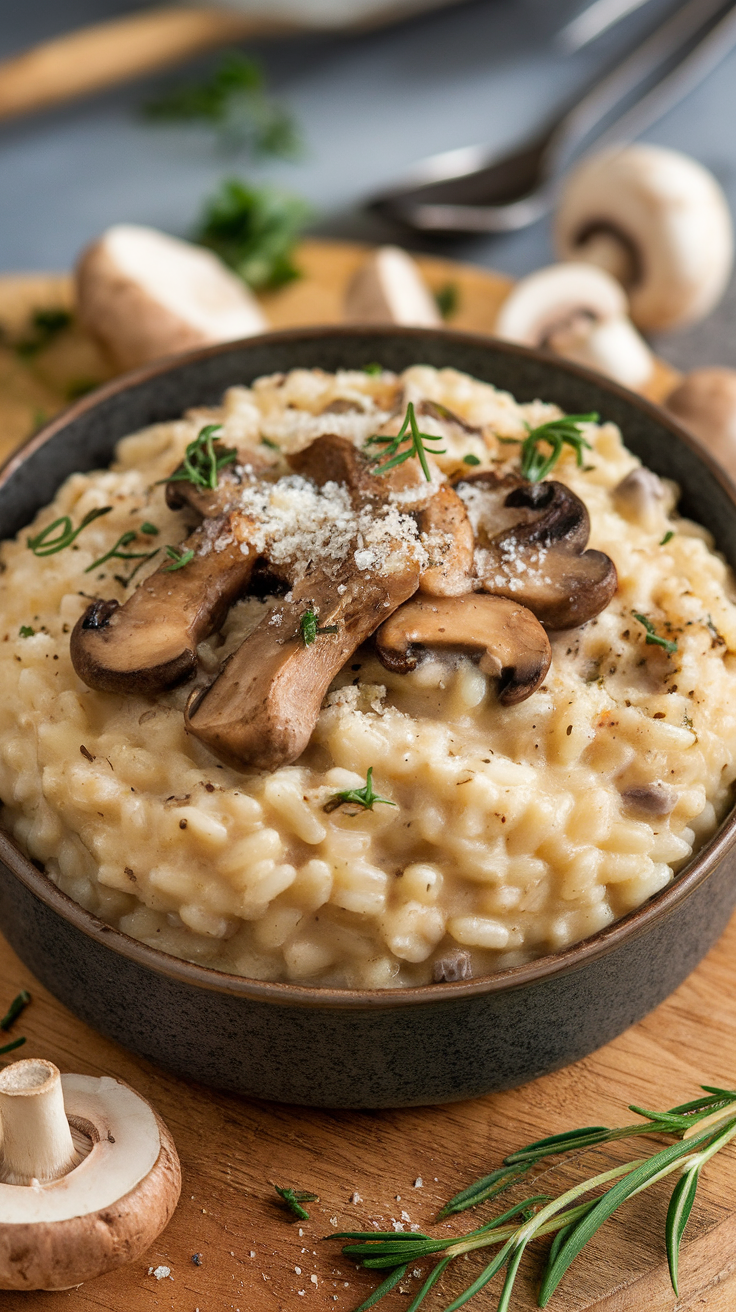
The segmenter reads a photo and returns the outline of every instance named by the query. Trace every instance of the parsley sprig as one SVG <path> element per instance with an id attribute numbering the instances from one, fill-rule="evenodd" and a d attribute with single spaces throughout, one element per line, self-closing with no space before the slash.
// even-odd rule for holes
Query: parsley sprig
<path id="1" fill-rule="evenodd" d="M 337 625 L 318 626 L 318 614 L 311 607 L 301 615 L 300 622 L 300 633 L 304 646 L 308 646 L 314 643 L 318 635 L 327 634 L 337 634 L 339 630 Z"/>
<path id="2" fill-rule="evenodd" d="M 431 482 L 431 474 L 427 460 L 427 454 L 433 456 L 446 453 L 446 448 L 437 448 L 434 444 L 445 439 L 439 436 L 422 433 L 418 427 L 413 403 L 409 401 L 406 414 L 398 434 L 394 437 L 375 435 L 368 438 L 366 445 L 383 444 L 385 448 L 380 454 L 371 457 L 376 465 L 376 474 L 383 475 L 412 457 L 418 457 L 426 480 Z M 403 443 L 407 443 L 404 449 L 400 449 Z"/>
<path id="3" fill-rule="evenodd" d="M 112 506 L 107 506 L 89 511 L 84 517 L 78 527 L 74 530 L 70 516 L 61 516 L 35 536 L 27 538 L 27 545 L 36 557 L 45 557 L 56 553 L 71 545 L 83 530 L 96 519 L 112 511 Z"/>
<path id="4" fill-rule="evenodd" d="M 301 1220 L 308 1220 L 310 1213 L 302 1206 L 302 1202 L 312 1202 L 319 1201 L 319 1196 L 311 1192 L 296 1190 L 290 1187 L 280 1187 L 275 1185 L 274 1187 L 277 1193 L 283 1200 L 290 1211 Z"/>
<path id="5" fill-rule="evenodd" d="M 345 803 L 353 803 L 365 810 L 372 810 L 377 803 L 397 807 L 395 802 L 382 798 L 374 792 L 372 779 L 373 767 L 368 767 L 365 785 L 361 788 L 343 790 L 333 795 L 322 808 L 328 815 Z"/>
<path id="6" fill-rule="evenodd" d="M 650 645 L 656 645 L 662 648 L 670 654 L 676 653 L 678 649 L 676 641 L 665 638 L 657 634 L 654 624 L 645 616 L 639 613 L 631 611 L 634 617 L 646 630 L 645 644 Z"/>
<path id="7" fill-rule="evenodd" d="M 175 471 L 166 482 L 182 481 L 211 490 L 217 490 L 220 469 L 236 460 L 237 453 L 234 448 L 223 448 L 215 449 L 215 436 L 222 428 L 222 424 L 209 424 L 202 428 L 196 439 L 187 446 L 181 468 Z"/>
<path id="8" fill-rule="evenodd" d="M 583 466 L 583 449 L 593 449 L 579 430 L 582 424 L 600 421 L 598 413 L 593 412 L 586 414 L 565 416 L 547 422 L 529 430 L 528 435 L 521 444 L 521 474 L 532 483 L 540 482 L 550 473 L 560 457 L 564 446 L 568 445 L 575 451 L 577 467 Z M 517 439 L 500 439 L 507 442 Z M 543 448 L 538 447 L 541 441 Z"/>
<path id="9" fill-rule="evenodd" d="M 409 1267 L 434 1254 L 440 1258 L 405 1312 L 416 1312 L 449 1263 L 470 1252 L 497 1245 L 500 1249 L 474 1282 L 444 1310 L 456 1312 L 505 1268 L 506 1273 L 496 1312 L 508 1312 L 518 1271 L 527 1246 L 536 1239 L 554 1234 L 543 1274 L 537 1303 L 545 1307 L 575 1258 L 605 1222 L 624 1202 L 670 1175 L 678 1175 L 666 1218 L 665 1237 L 672 1287 L 678 1297 L 678 1267 L 681 1242 L 694 1201 L 701 1170 L 712 1157 L 736 1137 L 736 1092 L 702 1085 L 705 1096 L 663 1112 L 630 1107 L 644 1121 L 619 1128 L 587 1127 L 542 1139 L 507 1157 L 502 1166 L 452 1198 L 441 1211 L 439 1219 L 485 1202 L 517 1183 L 522 1175 L 549 1156 L 577 1152 L 604 1143 L 645 1134 L 672 1135 L 677 1140 L 648 1157 L 635 1159 L 594 1175 L 554 1198 L 544 1194 L 533 1194 L 462 1237 L 436 1238 L 421 1232 L 341 1232 L 328 1237 L 348 1241 L 341 1251 L 369 1269 L 388 1270 L 389 1274 L 355 1312 L 368 1312 L 403 1278 Z M 604 1192 L 582 1202 L 584 1195 L 603 1188 Z"/>

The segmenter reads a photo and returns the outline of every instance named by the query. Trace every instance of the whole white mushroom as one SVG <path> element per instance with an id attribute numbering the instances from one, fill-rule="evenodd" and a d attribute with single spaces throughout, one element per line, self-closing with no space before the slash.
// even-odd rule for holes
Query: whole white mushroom
<path id="1" fill-rule="evenodd" d="M 588 158 L 572 171 L 563 188 L 555 219 L 555 246 L 561 260 L 585 261 L 612 274 L 628 292 L 631 319 L 645 332 L 667 330 L 697 322 L 711 311 L 725 291 L 733 262 L 733 231 L 729 207 L 720 185 L 707 169 L 681 152 L 639 143 L 629 147 L 609 150 Z"/>

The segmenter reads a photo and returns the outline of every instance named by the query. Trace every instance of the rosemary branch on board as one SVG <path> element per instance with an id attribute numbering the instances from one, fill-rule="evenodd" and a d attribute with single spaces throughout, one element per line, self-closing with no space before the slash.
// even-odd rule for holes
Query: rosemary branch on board
<path id="1" fill-rule="evenodd" d="M 592 412 L 587 414 L 562 416 L 530 429 L 527 436 L 521 443 L 521 475 L 533 483 L 539 482 L 549 474 L 560 457 L 564 446 L 568 445 L 574 450 L 578 467 L 583 466 L 583 449 L 593 449 L 579 430 L 582 424 L 599 422 L 599 413 Z M 518 439 L 502 438 L 503 443 L 514 442 Z M 538 449 L 541 441 L 550 450 Z"/>
<path id="2" fill-rule="evenodd" d="M 335 793 L 323 807 L 323 811 L 329 814 L 345 803 L 353 803 L 365 810 L 372 810 L 377 803 L 396 807 L 397 803 L 381 797 L 374 792 L 372 778 L 374 768 L 369 766 L 366 777 L 366 783 L 362 788 L 348 789 Z"/>
<path id="3" fill-rule="evenodd" d="M 432 446 L 444 438 L 420 432 L 417 422 L 413 403 L 409 401 L 406 414 L 398 434 L 394 436 L 373 435 L 367 439 L 366 447 L 375 444 L 383 444 L 385 449 L 377 455 L 370 457 L 376 465 L 375 473 L 381 476 L 414 456 L 419 459 L 425 479 L 431 483 L 431 474 L 427 461 L 427 454 L 432 456 L 446 453 L 446 449 Z M 404 450 L 400 448 L 406 443 Z"/>
<path id="4" fill-rule="evenodd" d="M 5 1015 L 0 1020 L 0 1032 L 9 1030 L 31 1001 L 31 994 L 26 990 L 22 990 L 12 1001 Z M 26 1037 L 19 1037 L 0 1048 L 0 1055 L 6 1054 L 22 1046 L 26 1041 Z"/>
<path id="5" fill-rule="evenodd" d="M 586 1127 L 539 1140 L 505 1158 L 502 1166 L 452 1197 L 439 1212 L 439 1220 L 485 1202 L 512 1186 L 537 1163 L 550 1156 L 575 1152 L 619 1139 L 654 1133 L 674 1136 L 677 1141 L 644 1158 L 638 1158 L 592 1176 L 555 1198 L 535 1193 L 483 1225 L 460 1237 L 438 1238 L 419 1232 L 339 1232 L 327 1238 L 350 1241 L 341 1247 L 344 1255 L 358 1260 L 366 1269 L 389 1270 L 385 1279 L 355 1312 L 364 1312 L 377 1304 L 404 1276 L 409 1266 L 437 1254 L 440 1258 L 404 1312 L 416 1312 L 450 1262 L 471 1252 L 500 1244 L 499 1251 L 464 1292 L 443 1308 L 445 1312 L 456 1312 L 505 1268 L 505 1276 L 496 1312 L 509 1312 L 514 1285 L 526 1247 L 535 1239 L 554 1234 L 542 1276 L 538 1301 L 540 1307 L 546 1306 L 573 1261 L 606 1220 L 626 1201 L 675 1172 L 680 1176 L 672 1193 L 665 1225 L 665 1238 L 671 1284 L 678 1298 L 678 1256 L 703 1165 L 736 1136 L 736 1091 L 701 1085 L 705 1096 L 663 1112 L 629 1107 L 644 1120 L 621 1128 Z M 602 1189 L 589 1200 L 579 1201 L 587 1194 Z"/>
<path id="6" fill-rule="evenodd" d="M 215 448 L 215 434 L 221 430 L 222 425 L 216 423 L 203 426 L 195 440 L 187 445 L 181 468 L 164 481 L 169 482 L 183 481 L 210 490 L 216 490 L 218 486 L 219 471 L 237 458 L 237 451 L 233 448 L 219 448 L 219 453 Z"/>

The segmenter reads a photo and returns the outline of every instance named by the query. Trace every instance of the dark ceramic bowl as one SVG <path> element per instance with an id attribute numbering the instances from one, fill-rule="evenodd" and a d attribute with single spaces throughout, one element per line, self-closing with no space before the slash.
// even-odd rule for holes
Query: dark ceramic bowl
<path id="1" fill-rule="evenodd" d="M 169 956 L 107 926 L 67 898 L 0 832 L 0 924 L 14 949 L 48 989 L 93 1027 L 154 1062 L 211 1085 L 269 1099 L 319 1106 L 379 1108 L 460 1099 L 515 1085 L 580 1058 L 611 1039 L 655 1007 L 687 976 L 720 934 L 736 901 L 736 816 L 732 812 L 714 837 L 668 887 L 627 917 L 568 950 L 473 981 L 382 991 L 339 991 L 237 978 Z M 218 402 L 226 386 L 294 367 L 359 367 L 373 360 L 398 371 L 416 362 L 452 366 L 510 391 L 521 401 L 542 397 L 576 413 L 596 410 L 621 426 L 626 443 L 649 467 L 680 482 L 685 513 L 709 527 L 728 560 L 736 566 L 736 492 L 710 459 L 660 409 L 585 370 L 535 352 L 475 336 L 444 331 L 325 329 L 291 331 L 218 347 L 148 367 L 102 388 L 51 423 L 8 463 L 0 476 L 0 539 L 14 535 L 50 500 L 69 473 L 108 465 L 118 438 L 145 425 L 178 416 L 188 407 Z"/>

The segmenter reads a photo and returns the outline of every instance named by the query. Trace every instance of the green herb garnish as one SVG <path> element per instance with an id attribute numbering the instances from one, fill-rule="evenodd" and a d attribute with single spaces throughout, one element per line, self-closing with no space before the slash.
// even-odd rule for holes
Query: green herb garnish
<path id="1" fill-rule="evenodd" d="M 301 1220 L 309 1220 L 309 1212 L 301 1205 L 304 1201 L 309 1202 L 319 1201 L 319 1196 L 313 1193 L 304 1191 L 297 1191 L 290 1187 L 282 1188 L 278 1186 L 274 1186 L 277 1193 L 283 1200 L 291 1212 Z"/>
<path id="2" fill-rule="evenodd" d="M 599 416 L 595 411 L 588 414 L 563 416 L 529 430 L 528 437 L 521 442 L 521 474 L 533 484 L 545 478 L 557 462 L 565 445 L 569 446 L 575 451 L 577 467 L 583 467 L 583 449 L 593 449 L 580 432 L 580 424 L 598 422 Z M 546 453 L 537 446 L 541 442 L 551 449 Z M 517 439 L 500 439 L 506 443 Z"/>
<path id="3" fill-rule="evenodd" d="M 451 282 L 447 282 L 434 292 L 434 299 L 440 314 L 443 320 L 449 319 L 457 312 L 460 298 L 460 292 L 457 283 Z"/>
<path id="4" fill-rule="evenodd" d="M 659 544 L 661 546 L 668 544 L 675 535 L 673 530 L 668 530 L 664 535 Z"/>
<path id="5" fill-rule="evenodd" d="M 159 528 L 148 521 L 145 521 L 141 526 L 140 532 L 147 536 L 157 536 L 160 532 Z"/>
<path id="6" fill-rule="evenodd" d="M 223 144 L 231 148 L 246 147 L 255 155 L 297 159 L 303 150 L 299 133 L 290 113 L 266 94 L 264 74 L 260 63 L 236 51 L 226 53 L 218 69 L 200 83 L 179 86 L 144 106 L 143 115 L 151 121 L 171 123 L 198 122 L 216 130 Z"/>
<path id="7" fill-rule="evenodd" d="M 271 449 L 276 451 L 280 451 L 280 448 L 277 443 L 266 437 L 262 436 L 260 440 L 261 444 Z"/>
<path id="8" fill-rule="evenodd" d="M 377 466 L 375 472 L 379 475 L 385 474 L 410 458 L 418 457 L 426 480 L 431 482 L 431 474 L 427 461 L 427 454 L 434 456 L 446 453 L 446 448 L 437 449 L 431 445 L 445 439 L 438 436 L 421 433 L 418 427 L 413 402 L 408 402 L 407 412 L 398 434 L 394 437 L 375 435 L 368 438 L 366 445 L 383 444 L 386 449 L 376 456 L 371 457 Z M 404 450 L 399 450 L 403 442 L 408 443 Z M 425 449 L 425 443 L 429 445 L 429 450 Z"/>
<path id="9" fill-rule="evenodd" d="M 314 610 L 309 609 L 302 614 L 300 621 L 300 630 L 302 641 L 306 647 L 314 643 L 318 635 L 327 634 L 335 634 L 339 631 L 337 625 L 318 626 L 318 616 Z"/>
<path id="10" fill-rule="evenodd" d="M 46 347 L 65 329 L 72 323 L 72 315 L 68 310 L 61 307 L 46 308 L 36 309 L 32 314 L 30 334 L 16 343 L 15 348 L 16 353 L 23 358 L 31 358 L 37 354 Z"/>
<path id="11" fill-rule="evenodd" d="M 376 362 L 372 362 L 363 366 L 363 372 L 371 376 L 380 376 L 383 372 L 383 366 Z"/>
<path id="12" fill-rule="evenodd" d="M 383 798 L 374 792 L 372 779 L 373 767 L 368 767 L 365 785 L 361 788 L 344 790 L 333 795 L 323 807 L 324 811 L 329 814 L 345 803 L 352 803 L 356 804 L 365 810 L 372 810 L 376 804 L 383 804 L 396 807 L 396 803 Z"/>
<path id="13" fill-rule="evenodd" d="M 641 614 L 631 611 L 634 617 L 646 630 L 645 644 L 650 645 L 656 645 L 663 648 L 669 654 L 673 654 L 677 652 L 677 642 L 660 636 L 656 632 L 654 625 L 648 618 Z"/>
<path id="14" fill-rule="evenodd" d="M 196 439 L 187 446 L 181 468 L 175 471 L 166 482 L 186 481 L 196 486 L 212 490 L 217 490 L 219 470 L 234 461 L 238 452 L 233 448 L 220 448 L 219 455 L 215 448 L 215 434 L 221 430 L 222 424 L 209 424 L 202 428 Z"/>
<path id="15" fill-rule="evenodd" d="M 164 567 L 165 571 L 172 572 L 183 568 L 194 558 L 194 551 L 192 548 L 185 550 L 169 545 L 166 548 L 166 552 L 172 563 Z"/>
<path id="16" fill-rule="evenodd" d="M 705 1096 L 662 1113 L 630 1107 L 644 1122 L 619 1128 L 589 1127 L 542 1139 L 507 1157 L 503 1166 L 456 1195 L 443 1208 L 439 1219 L 483 1202 L 518 1181 L 521 1175 L 548 1156 L 582 1151 L 594 1145 L 644 1134 L 666 1134 L 680 1140 L 651 1154 L 599 1173 L 554 1198 L 535 1193 L 463 1237 L 436 1238 L 419 1232 L 342 1232 L 328 1237 L 348 1241 L 341 1250 L 368 1269 L 389 1270 L 389 1274 L 355 1312 L 365 1312 L 379 1302 L 414 1264 L 433 1254 L 441 1257 L 406 1310 L 416 1312 L 449 1263 L 473 1251 L 496 1245 L 501 1249 L 469 1287 L 444 1310 L 455 1312 L 505 1268 L 506 1274 L 497 1309 L 508 1312 L 519 1266 L 529 1242 L 553 1234 L 537 1302 L 544 1308 L 577 1255 L 609 1217 L 628 1199 L 674 1173 L 681 1175 L 673 1192 L 664 1228 L 672 1287 L 678 1296 L 678 1263 L 681 1241 L 694 1200 L 700 1173 L 705 1163 L 736 1136 L 736 1092 L 703 1085 Z M 605 1192 L 583 1202 L 578 1200 L 605 1185 Z"/>
<path id="17" fill-rule="evenodd" d="M 122 534 L 112 548 L 83 571 L 87 573 L 111 559 L 136 560 L 140 562 L 136 569 L 140 568 L 144 560 L 151 558 L 158 553 L 159 547 L 150 552 L 128 552 L 124 550 L 138 535 L 135 530 L 128 530 Z"/>
<path id="18" fill-rule="evenodd" d="M 231 178 L 223 181 L 219 189 L 207 202 L 202 223 L 195 236 L 196 242 L 212 250 L 248 284 L 255 290 L 275 289 L 300 276 L 292 258 L 298 235 L 311 215 L 311 208 L 300 198 L 269 186 L 249 186 L 237 179 Z"/>
<path id="19" fill-rule="evenodd" d="M 37 557 L 43 557 L 52 555 L 70 546 L 82 531 L 86 527 L 96 519 L 112 511 L 111 505 L 100 508 L 93 509 L 86 514 L 77 528 L 73 530 L 71 518 L 67 516 L 60 517 L 34 537 L 27 539 L 27 545 Z"/>
<path id="20" fill-rule="evenodd" d="M 477 466 L 481 464 L 480 459 L 475 455 L 471 453 L 467 453 L 463 458 L 463 463 L 469 466 Z"/>
<path id="21" fill-rule="evenodd" d="M 22 990 L 14 999 L 11 1003 L 5 1015 L 0 1020 L 0 1030 L 7 1031 L 22 1013 L 31 1001 L 31 994 L 26 990 Z"/>
<path id="22" fill-rule="evenodd" d="M 30 626 L 22 625 L 19 630 L 19 636 L 25 639 L 31 636 L 34 636 L 35 630 Z"/>

